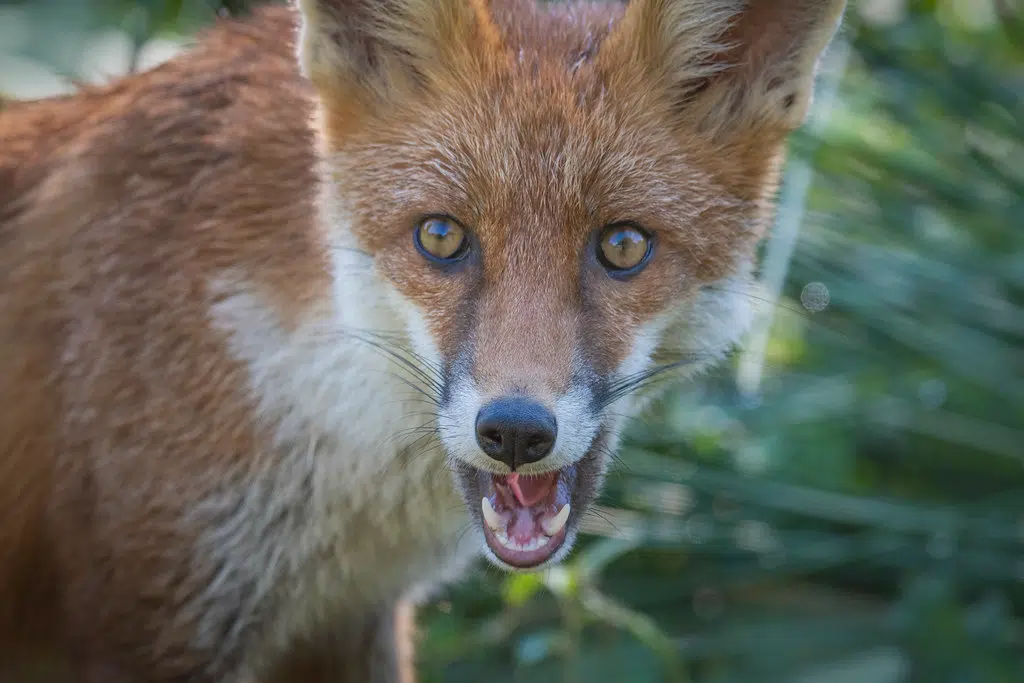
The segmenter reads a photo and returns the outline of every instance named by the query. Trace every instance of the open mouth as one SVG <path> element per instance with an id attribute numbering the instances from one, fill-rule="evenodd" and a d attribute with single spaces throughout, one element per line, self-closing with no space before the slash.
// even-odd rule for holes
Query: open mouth
<path id="1" fill-rule="evenodd" d="M 574 477 L 574 467 L 537 475 L 478 473 L 478 483 L 483 496 L 480 503 L 486 541 L 489 547 L 500 560 L 511 566 L 524 569 L 538 566 L 551 558 L 566 541 L 567 525 L 571 510 L 570 493 Z"/>

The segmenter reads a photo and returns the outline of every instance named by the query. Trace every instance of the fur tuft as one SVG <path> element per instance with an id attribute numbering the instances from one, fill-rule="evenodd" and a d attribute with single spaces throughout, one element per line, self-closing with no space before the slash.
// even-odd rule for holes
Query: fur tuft
<path id="1" fill-rule="evenodd" d="M 615 64 L 615 68 L 628 73 L 638 67 L 654 78 L 658 86 L 672 92 L 675 99 L 685 98 L 705 80 L 725 68 L 722 58 L 728 50 L 724 37 L 732 21 L 742 9 L 742 0 L 636 0 L 629 4 L 625 16 L 606 49 L 621 60 L 632 62 L 633 69 L 623 69 L 621 62 Z"/>
<path id="2" fill-rule="evenodd" d="M 841 0 L 634 0 L 612 41 L 610 71 L 634 73 L 638 64 L 690 127 L 709 132 L 740 134 L 769 130 L 786 133 L 802 125 L 809 109 L 817 63 L 837 30 L 846 2 Z"/>
<path id="3" fill-rule="evenodd" d="M 299 43 L 299 60 L 303 73 L 326 94 L 350 97 L 368 93 L 377 98 L 384 98 L 435 78 L 445 71 L 476 62 L 501 45 L 498 32 L 481 0 L 297 0 L 302 18 Z"/>

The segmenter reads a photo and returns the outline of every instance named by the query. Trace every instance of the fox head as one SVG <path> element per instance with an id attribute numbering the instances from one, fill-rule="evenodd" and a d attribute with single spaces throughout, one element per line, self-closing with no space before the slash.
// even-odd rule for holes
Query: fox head
<path id="1" fill-rule="evenodd" d="M 720 359 L 744 332 L 751 315 L 750 287 L 756 246 L 769 226 L 787 135 L 805 120 L 817 61 L 840 22 L 845 0 L 636 0 L 631 3 L 538 3 L 522 0 L 301 0 L 300 64 L 318 92 L 323 217 L 334 260 L 336 295 L 355 308 L 371 298 L 399 323 L 411 352 L 400 359 L 436 404 L 436 430 L 464 499 L 486 542 L 488 558 L 506 568 L 535 568 L 563 558 L 571 546 L 580 517 L 595 498 L 624 419 L 637 411 L 647 381 L 668 368 L 685 375 Z M 370 260 L 372 293 L 355 288 L 346 273 Z"/>

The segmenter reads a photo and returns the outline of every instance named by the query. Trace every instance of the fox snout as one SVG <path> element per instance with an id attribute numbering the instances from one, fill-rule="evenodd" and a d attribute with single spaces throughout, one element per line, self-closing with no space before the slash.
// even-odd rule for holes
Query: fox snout
<path id="1" fill-rule="evenodd" d="M 515 472 L 517 468 L 540 461 L 551 453 L 557 437 L 557 421 L 552 412 L 538 402 L 528 398 L 512 396 L 495 399 L 485 405 L 478 413 L 476 419 L 476 439 L 481 450 L 489 457 L 507 466 L 511 472 Z"/>
<path id="2" fill-rule="evenodd" d="M 594 373 L 583 371 L 584 362 L 528 365 L 523 357 L 501 363 L 480 353 L 497 347 L 489 342 L 468 347 L 463 361 L 450 365 L 438 417 L 439 433 L 463 497 L 480 526 L 489 558 L 505 568 L 532 569 L 558 560 L 569 551 L 577 533 L 579 519 L 596 497 L 605 467 L 602 445 L 618 426 L 608 424 L 595 393 Z M 530 348 L 539 338 L 548 341 L 548 357 L 571 357 L 572 348 L 552 349 L 549 326 L 531 334 L 520 330 L 520 348 Z M 469 336 L 479 342 L 488 336 L 478 332 Z M 540 299 L 542 292 L 536 291 L 533 298 Z"/>

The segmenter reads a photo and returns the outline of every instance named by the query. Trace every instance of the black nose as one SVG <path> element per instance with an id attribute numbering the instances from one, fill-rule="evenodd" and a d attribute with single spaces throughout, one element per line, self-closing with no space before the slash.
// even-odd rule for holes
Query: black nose
<path id="1" fill-rule="evenodd" d="M 523 465 L 539 461 L 550 453 L 556 438 L 556 421 L 554 416 L 540 404 L 525 398 L 498 398 L 484 406 L 478 414 L 476 422 L 477 441 L 482 450 L 490 457 L 505 463 L 513 470 Z"/>

